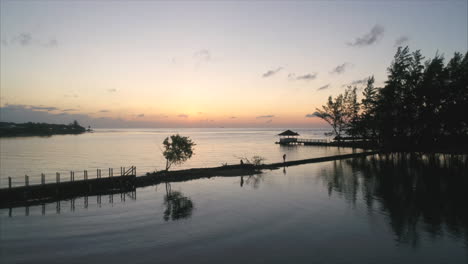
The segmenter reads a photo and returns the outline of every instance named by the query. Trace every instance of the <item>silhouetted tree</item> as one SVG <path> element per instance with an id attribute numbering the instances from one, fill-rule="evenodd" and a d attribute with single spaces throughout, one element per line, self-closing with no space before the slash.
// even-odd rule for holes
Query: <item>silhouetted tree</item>
<path id="1" fill-rule="evenodd" d="M 368 80 L 366 86 L 363 91 L 363 98 L 361 102 L 361 108 L 362 112 L 357 122 L 358 122 L 356 130 L 362 136 L 366 138 L 373 137 L 371 138 L 376 138 L 377 133 L 376 112 L 377 103 L 378 97 L 378 89 L 374 85 L 375 80 L 373 75 Z"/>
<path id="2" fill-rule="evenodd" d="M 173 164 L 177 165 L 182 163 L 191 158 L 194 149 L 195 143 L 188 137 L 181 136 L 177 134 L 178 135 L 173 135 L 169 137 L 166 137 L 163 143 L 164 150 L 163 151 L 163 155 L 166 159 L 166 172 Z"/>
<path id="3" fill-rule="evenodd" d="M 339 94 L 334 100 L 331 95 L 328 99 L 327 104 L 322 106 L 322 109 L 316 108 L 314 115 L 324 120 L 332 126 L 333 132 L 336 136 L 339 141 L 343 134 L 348 130 L 350 130 L 353 121 L 357 120 L 359 109 L 359 104 L 357 101 L 356 88 L 348 87 L 343 94 Z"/>
<path id="4" fill-rule="evenodd" d="M 443 55 L 437 55 L 423 63 L 424 58 L 419 50 L 411 53 L 408 47 L 399 47 L 389 68 L 387 80 L 383 88 L 374 88 L 374 77 L 369 78 L 367 85 L 363 92 L 363 97 L 360 107 L 356 99 L 356 90 L 349 87 L 346 91 L 335 98 L 329 97 L 328 104 L 317 110 L 316 115 L 329 123 L 332 127 L 335 134 L 339 137 L 344 133 L 353 137 L 361 136 L 375 140 L 382 148 L 397 150 L 433 150 L 468 149 L 468 53 L 463 56 L 459 53 L 455 53 L 453 58 L 445 66 Z"/>

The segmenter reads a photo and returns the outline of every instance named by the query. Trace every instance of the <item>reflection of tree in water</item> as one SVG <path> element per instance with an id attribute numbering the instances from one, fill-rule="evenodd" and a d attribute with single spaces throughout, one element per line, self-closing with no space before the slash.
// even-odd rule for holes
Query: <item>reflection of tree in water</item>
<path id="1" fill-rule="evenodd" d="M 184 196 L 181 192 L 177 191 L 172 191 L 170 183 L 166 183 L 166 194 L 164 198 L 164 205 L 166 206 L 166 210 L 164 212 L 164 220 L 167 221 L 170 219 L 173 220 L 177 220 L 191 217 L 192 212 L 194 207 L 193 208 L 193 203 L 190 198 Z"/>
<path id="2" fill-rule="evenodd" d="M 441 236 L 447 233 L 468 240 L 468 176 L 466 172 L 468 168 L 467 156 L 459 156 L 439 155 L 423 156 L 400 154 L 386 156 L 382 155 L 365 158 L 334 162 L 333 170 L 323 173 L 330 195 L 334 192 L 354 204 L 361 194 L 370 211 L 377 209 L 388 215 L 391 228 L 395 233 L 399 242 L 418 244 L 421 232 L 426 232 L 433 237 Z"/>
<path id="3" fill-rule="evenodd" d="M 244 176 L 241 176 L 241 182 L 240 186 L 242 187 L 244 184 L 249 185 L 250 185 L 255 189 L 257 189 L 258 188 L 261 181 L 263 181 L 263 175 L 259 174 L 254 174 L 256 175 L 249 175 L 244 181 Z"/>

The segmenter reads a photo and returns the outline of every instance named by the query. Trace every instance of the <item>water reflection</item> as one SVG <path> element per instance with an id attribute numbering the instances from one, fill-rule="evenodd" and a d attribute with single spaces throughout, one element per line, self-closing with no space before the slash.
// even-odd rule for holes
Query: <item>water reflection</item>
<path id="1" fill-rule="evenodd" d="M 423 231 L 433 237 L 449 235 L 463 239 L 468 242 L 468 193 L 467 156 L 431 155 L 432 156 L 418 155 L 394 154 L 392 155 L 378 155 L 365 158 L 334 162 L 332 169 L 321 174 L 327 186 L 329 195 L 338 194 L 354 205 L 358 199 L 363 199 L 370 213 L 378 211 L 388 216 L 390 225 L 399 243 L 409 243 L 416 247 L 419 243 Z"/>
<path id="2" fill-rule="evenodd" d="M 245 185 L 249 185 L 253 187 L 254 189 L 258 189 L 258 188 L 260 184 L 263 180 L 264 179 L 262 174 L 253 174 L 255 175 L 241 176 L 240 179 L 240 187 L 242 187 Z M 248 177 L 245 179 L 244 181 L 244 177 Z"/>
<path id="3" fill-rule="evenodd" d="M 172 191 L 170 182 L 165 184 L 166 190 L 166 194 L 164 197 L 164 204 L 166 208 L 164 212 L 163 219 L 166 221 L 173 220 L 178 220 L 186 218 L 190 218 L 192 214 L 194 208 L 192 200 L 188 197 L 184 196 L 180 191 Z"/>
<path id="4" fill-rule="evenodd" d="M 136 200 L 136 190 L 129 192 L 112 193 L 108 194 L 91 196 L 77 197 L 64 200 L 58 200 L 54 202 L 44 203 L 36 203 L 26 204 L 25 206 L 13 207 L 8 207 L 8 217 L 21 216 L 30 216 L 30 210 L 37 213 L 33 214 L 34 215 L 38 214 L 40 210 L 41 215 L 51 214 L 49 213 L 61 214 L 64 210 L 68 212 L 74 212 L 80 209 L 88 209 L 90 203 L 89 199 L 96 198 L 96 202 L 92 204 L 100 209 L 102 205 L 102 197 L 104 196 L 109 205 L 113 206 L 114 202 L 125 203 L 127 199 L 130 200 Z M 119 197 L 120 195 L 120 200 L 118 200 L 114 197 Z M 78 201 L 79 206 L 75 206 Z"/>

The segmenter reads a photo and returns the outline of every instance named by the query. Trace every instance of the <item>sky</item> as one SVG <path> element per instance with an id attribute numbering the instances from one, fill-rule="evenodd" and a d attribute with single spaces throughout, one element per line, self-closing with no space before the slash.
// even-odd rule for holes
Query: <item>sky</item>
<path id="1" fill-rule="evenodd" d="M 467 0 L 420 1 L 416 0 L 374 1 L 335 0 L 331 1 L 123 1 L 10 1 L 0 0 L 0 120 L 12 122 L 35 122 L 68 123 L 76 119 L 83 125 L 98 127 L 326 127 L 325 123 L 311 114 L 329 98 L 343 92 L 347 85 L 362 86 L 367 77 L 374 75 L 378 87 L 385 82 L 389 66 L 398 46 L 408 45 L 411 50 L 420 49 L 426 58 L 432 58 L 437 52 L 451 58 L 454 52 L 466 52 L 468 48 L 468 9 Z"/>

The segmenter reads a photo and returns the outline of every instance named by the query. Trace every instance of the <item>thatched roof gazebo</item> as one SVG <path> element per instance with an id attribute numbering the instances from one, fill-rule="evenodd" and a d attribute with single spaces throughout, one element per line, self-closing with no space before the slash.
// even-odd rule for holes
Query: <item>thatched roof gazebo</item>
<path id="1" fill-rule="evenodd" d="M 279 144 L 288 144 L 292 143 L 297 142 L 297 138 L 299 135 L 299 134 L 290 130 L 287 130 L 277 135 L 280 137 Z"/>
<path id="2" fill-rule="evenodd" d="M 277 135 L 281 137 L 283 136 L 284 137 L 290 137 L 299 136 L 299 134 L 290 130 L 287 130 L 283 132 Z"/>

